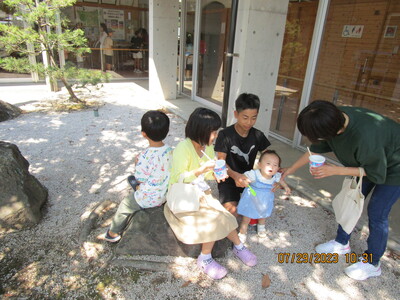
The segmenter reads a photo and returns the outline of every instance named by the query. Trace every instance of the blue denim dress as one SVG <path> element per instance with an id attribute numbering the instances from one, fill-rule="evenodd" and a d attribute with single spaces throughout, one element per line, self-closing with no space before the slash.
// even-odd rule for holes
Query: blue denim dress
<path id="1" fill-rule="evenodd" d="M 271 191 L 275 182 L 279 182 L 281 175 L 280 173 L 276 173 L 271 179 L 267 179 L 263 177 L 259 170 L 252 170 L 244 174 L 252 180 L 250 186 L 256 191 L 256 196 L 252 195 L 248 187 L 244 189 L 240 200 L 237 208 L 238 214 L 254 219 L 265 218 L 271 216 L 274 205 L 275 194 Z"/>

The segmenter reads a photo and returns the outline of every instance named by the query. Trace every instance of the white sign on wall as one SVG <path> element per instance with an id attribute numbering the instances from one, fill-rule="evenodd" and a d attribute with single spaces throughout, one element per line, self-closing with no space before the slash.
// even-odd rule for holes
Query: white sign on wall
<path id="1" fill-rule="evenodd" d="M 361 38 L 362 36 L 364 25 L 344 25 L 342 33 L 342 37 L 353 38 Z"/>
<path id="2" fill-rule="evenodd" d="M 103 9 L 103 17 L 105 22 L 107 26 L 107 28 L 110 28 L 114 30 L 113 36 L 113 40 L 123 40 L 125 39 L 124 24 L 124 12 L 123 10 Z"/>

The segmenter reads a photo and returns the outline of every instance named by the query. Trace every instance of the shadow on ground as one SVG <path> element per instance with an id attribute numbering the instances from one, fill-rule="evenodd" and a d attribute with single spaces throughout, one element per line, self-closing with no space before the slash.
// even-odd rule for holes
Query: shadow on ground
<path id="1" fill-rule="evenodd" d="M 109 266 L 115 247 L 96 238 L 105 231 L 115 210 L 115 205 L 99 219 L 88 239 L 84 244 L 79 244 L 79 234 L 83 224 L 95 206 L 108 199 L 117 203 L 131 190 L 125 178 L 134 171 L 133 158 L 148 145 L 140 133 L 140 118 L 145 111 L 159 106 L 147 98 L 136 97 L 131 95 L 122 101 L 123 93 L 119 94 L 115 91 L 104 106 L 99 109 L 99 116 L 95 117 L 92 110 L 70 113 L 30 113 L 0 124 L 0 139 L 16 144 L 31 165 L 30 170 L 49 190 L 49 201 L 45 208 L 42 222 L 34 228 L 25 231 L 0 234 L 0 294 L 5 298 L 56 299 L 67 298 L 90 299 L 169 299 L 173 298 L 196 299 L 202 298 L 211 299 L 231 298 L 242 299 L 398 299 L 399 262 L 387 257 L 383 258 L 383 275 L 365 282 L 354 282 L 343 273 L 343 268 L 348 265 L 343 257 L 336 262 L 311 262 L 304 255 L 313 253 L 316 244 L 332 238 L 335 233 L 335 222 L 331 213 L 295 192 L 288 200 L 281 195 L 277 199 L 273 216 L 267 222 L 268 238 L 260 240 L 254 232 L 249 234 L 248 246 L 258 255 L 259 263 L 255 268 L 246 267 L 229 253 L 226 258 L 218 261 L 229 269 L 229 275 L 221 281 L 213 281 L 198 272 L 194 260 L 189 258 L 157 257 L 127 257 L 123 259 L 138 259 L 173 263 L 178 267 L 171 272 L 140 272 L 127 266 Z M 174 147 L 184 137 L 184 121 L 170 113 L 171 123 L 170 133 L 165 142 Z M 361 253 L 366 244 L 366 236 L 359 231 L 352 236 L 352 248 L 357 253 Z M 261 279 L 266 273 L 271 278 L 271 286 L 265 289 L 261 288 Z"/>

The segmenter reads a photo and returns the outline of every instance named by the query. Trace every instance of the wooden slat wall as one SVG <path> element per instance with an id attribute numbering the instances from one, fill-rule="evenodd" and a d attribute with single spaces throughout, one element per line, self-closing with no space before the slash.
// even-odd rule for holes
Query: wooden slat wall
<path id="1" fill-rule="evenodd" d="M 330 7 L 320 53 L 311 100 L 320 99 L 332 100 L 336 86 L 375 95 L 378 97 L 360 95 L 353 93 L 339 91 L 339 104 L 357 105 L 373 109 L 400 122 L 400 81 L 399 77 L 400 63 L 400 49 L 396 51 L 396 47 L 400 47 L 400 16 L 391 15 L 395 13 L 400 13 L 400 1 L 358 1 L 332 0 Z M 363 33 L 361 38 L 346 38 L 341 36 L 344 25 L 364 25 Z M 384 38 L 385 25 L 399 26 L 395 38 Z M 380 96 L 391 99 L 391 101 L 378 98 Z M 365 62 L 365 72 L 359 71 L 363 68 Z M 329 84 L 332 88 L 324 87 Z M 318 86 L 319 83 L 325 86 Z"/>

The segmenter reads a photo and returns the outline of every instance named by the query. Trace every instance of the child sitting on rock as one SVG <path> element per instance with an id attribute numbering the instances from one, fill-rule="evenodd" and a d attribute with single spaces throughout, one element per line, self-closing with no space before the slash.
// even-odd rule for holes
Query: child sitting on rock
<path id="1" fill-rule="evenodd" d="M 123 199 L 119 206 L 109 229 L 105 234 L 104 240 L 113 243 L 118 242 L 121 238 L 121 234 L 127 224 L 130 217 L 136 212 L 142 209 L 159 206 L 164 203 L 170 176 L 170 168 L 172 156 L 172 148 L 162 142 L 168 134 L 170 121 L 167 115 L 159 111 L 153 110 L 145 113 L 141 120 L 141 126 L 142 136 L 147 139 L 149 143 L 149 147 L 140 154 L 138 156 L 136 163 L 135 176 L 130 176 L 129 182 L 135 190 L 129 196 Z"/>

